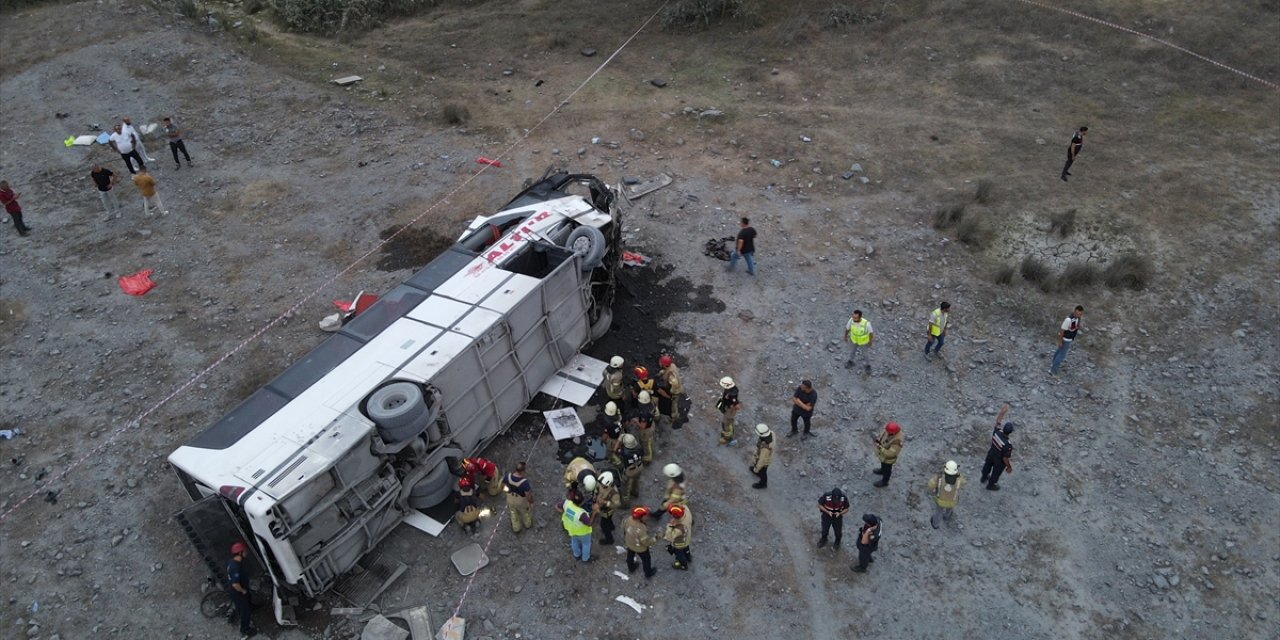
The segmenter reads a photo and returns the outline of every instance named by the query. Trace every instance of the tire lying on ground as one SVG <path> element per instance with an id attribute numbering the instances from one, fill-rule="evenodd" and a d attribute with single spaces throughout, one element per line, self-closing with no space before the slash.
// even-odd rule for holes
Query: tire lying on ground
<path id="1" fill-rule="evenodd" d="M 453 490 L 455 477 L 449 472 L 448 465 L 442 463 L 430 472 L 412 488 L 408 500 L 410 506 L 417 509 L 427 509 L 435 506 L 448 499 Z"/>
<path id="2" fill-rule="evenodd" d="M 378 427 L 379 435 L 385 442 L 400 442 L 418 435 L 426 428 L 429 411 L 420 386 L 409 382 L 395 382 L 380 388 L 370 395 L 364 412 Z"/>
<path id="3" fill-rule="evenodd" d="M 597 268 L 602 265 L 602 260 L 607 250 L 607 242 L 602 232 L 598 228 L 587 226 L 580 226 L 572 231 L 566 240 L 565 247 L 578 255 L 582 258 L 582 270 L 588 270 Z"/>

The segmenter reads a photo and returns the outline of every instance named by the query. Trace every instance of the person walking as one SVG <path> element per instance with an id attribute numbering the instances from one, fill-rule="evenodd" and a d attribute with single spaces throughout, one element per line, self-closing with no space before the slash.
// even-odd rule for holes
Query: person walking
<path id="1" fill-rule="evenodd" d="M 755 275 L 755 261 L 754 257 L 755 249 L 754 242 L 758 232 L 751 226 L 749 218 L 743 216 L 740 221 L 740 230 L 736 236 L 735 249 L 731 255 L 728 271 L 733 271 L 740 257 L 746 262 L 746 271 L 748 275 Z"/>
<path id="2" fill-rule="evenodd" d="M 656 571 L 652 566 L 650 549 L 656 544 L 656 538 L 650 533 L 643 519 L 650 514 L 650 510 L 642 505 L 631 510 L 631 516 L 624 525 L 624 544 L 627 550 L 626 563 L 629 571 L 632 575 L 638 567 L 637 558 L 643 566 L 646 579 L 652 578 Z"/>
<path id="3" fill-rule="evenodd" d="M 671 399 L 671 411 L 672 429 L 681 429 L 681 405 L 683 401 L 685 392 L 679 368 L 675 363 L 673 356 L 664 353 L 659 360 L 660 370 L 658 374 L 660 380 L 664 382 Z"/>
<path id="4" fill-rule="evenodd" d="M 92 167 L 90 175 L 91 181 L 95 184 L 100 200 L 105 212 L 109 216 L 113 214 L 120 215 L 120 207 L 117 196 L 113 189 L 118 182 L 118 177 L 111 171 L 95 163 Z"/>
<path id="5" fill-rule="evenodd" d="M 945 464 L 942 472 L 930 480 L 928 484 L 928 491 L 935 501 L 935 510 L 931 518 L 931 526 L 937 530 L 943 522 L 949 522 L 953 514 L 953 510 L 957 503 L 959 490 L 965 486 L 967 480 L 959 473 L 958 464 L 952 459 Z"/>
<path id="6" fill-rule="evenodd" d="M 870 356 L 870 348 L 874 339 L 874 331 L 868 319 L 864 318 L 861 310 L 854 310 L 846 326 L 846 338 L 850 345 L 849 358 L 846 363 L 846 369 L 853 369 L 861 358 L 864 364 L 864 373 L 869 376 L 872 370 Z"/>
<path id="7" fill-rule="evenodd" d="M 1069 171 L 1075 159 L 1082 150 L 1085 135 L 1088 131 L 1088 126 L 1082 126 L 1074 133 L 1068 146 L 1066 162 L 1063 168 L 1061 176 L 1062 181 L 1068 181 L 1068 176 L 1072 175 Z"/>
<path id="8" fill-rule="evenodd" d="M 121 125 L 115 125 L 112 133 L 109 137 L 109 145 L 120 154 L 131 174 L 137 174 L 134 164 L 135 159 L 142 169 L 147 168 L 136 147 L 137 143 L 136 135 L 124 134 Z"/>
<path id="9" fill-rule="evenodd" d="M 735 382 L 731 377 L 725 376 L 719 382 L 722 389 L 722 396 L 718 401 L 716 407 L 722 414 L 721 434 L 719 442 L 720 445 L 732 445 L 737 442 L 733 439 L 736 417 L 743 406 L 739 398 L 739 392 Z"/>
<path id="10" fill-rule="evenodd" d="M 1072 313 L 1063 320 L 1058 335 L 1058 347 L 1053 357 L 1050 369 L 1050 374 L 1056 374 L 1069 352 L 1080 329 L 1084 308 L 1078 304 Z"/>
<path id="11" fill-rule="evenodd" d="M 1000 490 L 998 482 L 1003 473 L 1013 473 L 1011 461 L 1013 446 L 1008 437 L 1015 431 L 1015 423 L 1009 422 L 1002 426 L 998 423 L 992 431 L 991 442 L 982 470 L 980 481 L 986 484 L 986 489 L 994 491 Z"/>
<path id="12" fill-rule="evenodd" d="M 943 301 L 940 306 L 931 312 L 928 323 L 927 340 L 924 350 L 926 360 L 930 359 L 932 349 L 934 355 L 940 357 L 945 340 L 949 323 L 950 310 L 951 306 L 949 302 Z M 936 341 L 936 348 L 933 347 Z"/>
<path id="13" fill-rule="evenodd" d="M 122 133 L 133 137 L 135 147 L 140 154 L 141 158 L 145 158 L 147 162 L 154 162 L 157 160 L 150 156 L 146 149 L 141 136 L 135 127 L 134 128 L 129 117 L 122 117 Z"/>
<path id="14" fill-rule="evenodd" d="M 668 544 L 668 551 L 675 556 L 673 568 L 680 570 L 687 570 L 691 564 L 692 512 L 687 506 L 673 505 L 667 510 L 673 519 L 668 523 L 664 539 Z"/>
<path id="15" fill-rule="evenodd" d="M 530 481 L 526 476 L 526 464 L 523 460 L 515 464 L 514 470 L 506 475 L 503 480 L 503 489 L 506 493 L 507 504 L 511 515 L 512 532 L 517 533 L 533 527 L 532 507 L 534 499 L 534 495 Z"/>
<path id="16" fill-rule="evenodd" d="M 799 431 L 798 424 L 802 420 L 804 424 L 803 437 L 811 437 L 811 420 L 817 398 L 817 394 L 810 380 L 804 379 L 793 395 L 793 403 L 790 422 L 791 428 L 788 437 L 796 436 Z"/>
<path id="17" fill-rule="evenodd" d="M 590 561 L 592 529 L 592 521 L 590 512 L 577 504 L 572 498 L 567 498 L 558 506 L 562 516 L 562 524 L 570 537 L 571 547 L 574 558 L 580 560 L 585 563 Z"/>
<path id="18" fill-rule="evenodd" d="M 853 572 L 862 573 L 866 572 L 868 565 L 874 561 L 872 554 L 877 550 L 882 533 L 882 522 L 878 516 L 869 513 L 862 516 L 863 524 L 860 529 L 856 544 L 858 552 L 858 564 L 852 567 Z"/>
<path id="19" fill-rule="evenodd" d="M 766 489 L 768 482 L 768 468 L 772 460 L 774 441 L 773 433 L 766 424 L 761 423 L 756 425 L 755 429 L 758 436 L 757 447 L 751 465 L 751 469 L 758 479 L 751 487 L 758 489 Z"/>
<path id="20" fill-rule="evenodd" d="M 895 422 L 889 422 L 878 436 L 874 437 L 877 457 L 881 464 L 880 468 L 872 472 L 881 476 L 881 480 L 875 483 L 875 487 L 881 488 L 888 485 L 892 472 L 892 468 L 898 458 L 904 443 L 900 425 Z"/>
<path id="21" fill-rule="evenodd" d="M 18 199 L 21 194 L 14 191 L 7 181 L 0 181 L 0 204 L 2 204 L 7 214 L 12 218 L 14 225 L 20 236 L 27 236 L 32 229 L 26 225 L 23 219 L 23 212 Z"/>
<path id="22" fill-rule="evenodd" d="M 238 615 L 240 633 L 246 638 L 255 636 L 259 631 L 252 623 L 252 598 L 249 586 L 250 575 L 243 565 L 250 547 L 242 540 L 233 543 L 230 549 L 231 556 L 226 565 L 227 583 L 226 589 L 229 595 Z"/>
<path id="23" fill-rule="evenodd" d="M 850 502 L 840 488 L 836 487 L 820 497 L 818 502 L 821 514 L 821 536 L 817 545 L 820 549 L 827 544 L 829 531 L 834 531 L 834 550 L 839 550 L 841 543 L 843 518 L 850 508 Z"/>
<path id="24" fill-rule="evenodd" d="M 167 138 L 168 142 L 175 164 L 175 170 L 179 170 L 181 166 L 178 155 L 180 150 L 186 161 L 189 168 L 193 165 L 182 137 L 182 133 L 170 117 L 165 117 L 163 120 L 163 130 Z"/>
<path id="25" fill-rule="evenodd" d="M 615 510 L 621 506 L 621 496 L 615 485 L 614 471 L 608 470 L 601 472 L 592 508 L 592 517 L 594 522 L 599 525 L 602 537 L 600 543 L 604 545 L 614 545 L 614 537 L 615 525 L 613 518 Z"/>
<path id="26" fill-rule="evenodd" d="M 625 363 L 623 357 L 614 355 L 610 360 L 608 366 L 603 373 L 603 384 L 608 400 L 615 402 L 625 412 L 630 404 L 624 401 L 624 394 L 626 390 L 625 375 L 622 369 Z"/>
<path id="27" fill-rule="evenodd" d="M 155 178 L 149 174 L 148 170 L 144 166 L 134 175 L 133 180 L 143 198 L 144 206 L 144 215 L 149 217 L 153 215 L 150 209 L 153 207 L 163 215 L 170 213 L 165 209 L 157 190 L 157 182 Z"/>
<path id="28" fill-rule="evenodd" d="M 627 502 L 638 497 L 638 488 L 639 478 L 644 466 L 643 454 L 638 440 L 634 435 L 627 433 L 622 436 L 622 445 L 621 456 L 623 468 L 624 484 L 624 498 Z"/>

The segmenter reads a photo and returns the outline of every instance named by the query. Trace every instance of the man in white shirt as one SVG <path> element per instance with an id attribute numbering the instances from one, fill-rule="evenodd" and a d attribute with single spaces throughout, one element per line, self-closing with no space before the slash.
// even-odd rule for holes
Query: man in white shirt
<path id="1" fill-rule="evenodd" d="M 131 175 L 138 173 L 133 164 L 135 159 L 143 170 L 146 166 L 138 152 L 136 134 L 127 134 L 122 131 L 122 125 L 115 125 L 114 132 L 110 137 L 110 145 L 121 155 Z"/>
<path id="2" fill-rule="evenodd" d="M 1051 364 L 1050 373 L 1055 375 L 1069 351 L 1080 329 L 1081 321 L 1084 310 L 1083 306 L 1076 306 L 1073 312 L 1062 323 L 1059 333 L 1058 347 Z"/>
<path id="3" fill-rule="evenodd" d="M 146 161 L 155 162 L 154 158 L 150 157 L 144 146 L 141 136 L 133 126 L 129 117 L 122 117 L 122 133 L 133 136 L 135 147 Z"/>

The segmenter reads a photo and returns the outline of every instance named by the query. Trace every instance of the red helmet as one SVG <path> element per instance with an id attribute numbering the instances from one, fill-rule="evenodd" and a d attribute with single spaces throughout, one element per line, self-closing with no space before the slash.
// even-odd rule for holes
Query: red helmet
<path id="1" fill-rule="evenodd" d="M 682 518 L 685 513 L 685 508 L 677 504 L 674 504 L 669 507 L 668 512 L 672 517 L 677 518 Z"/>
<path id="2" fill-rule="evenodd" d="M 249 549 L 248 545 L 243 541 L 238 541 L 233 543 L 230 549 L 231 556 L 240 555 L 238 554 L 246 553 Z"/>
<path id="3" fill-rule="evenodd" d="M 471 489 L 474 485 L 473 481 L 469 478 L 465 478 L 460 479 L 458 484 L 460 489 Z"/>
<path id="4" fill-rule="evenodd" d="M 473 460 L 468 458 L 463 460 L 463 469 L 469 473 L 476 471 L 477 464 Z"/>
<path id="5" fill-rule="evenodd" d="M 648 379 L 649 374 L 646 368 L 642 366 L 638 366 L 634 368 L 633 372 L 635 376 L 642 380 Z"/>
<path id="6" fill-rule="evenodd" d="M 632 517 L 636 519 L 640 519 L 650 514 L 650 510 L 646 507 L 641 506 L 635 507 L 632 511 Z"/>
<path id="7" fill-rule="evenodd" d="M 901 428 L 896 422 L 889 422 L 885 428 L 886 432 L 890 434 L 896 434 L 900 432 Z"/>
<path id="8" fill-rule="evenodd" d="M 662 355 L 659 360 L 660 367 L 666 367 L 672 365 L 674 361 L 670 355 Z"/>

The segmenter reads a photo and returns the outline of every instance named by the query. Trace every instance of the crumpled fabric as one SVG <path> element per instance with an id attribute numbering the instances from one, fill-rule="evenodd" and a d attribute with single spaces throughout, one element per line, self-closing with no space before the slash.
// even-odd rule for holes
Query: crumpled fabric
<path id="1" fill-rule="evenodd" d="M 125 293 L 134 296 L 142 296 L 156 286 L 149 276 L 155 271 L 151 269 L 145 269 L 132 275 L 120 276 L 118 280 L 120 286 Z"/>

